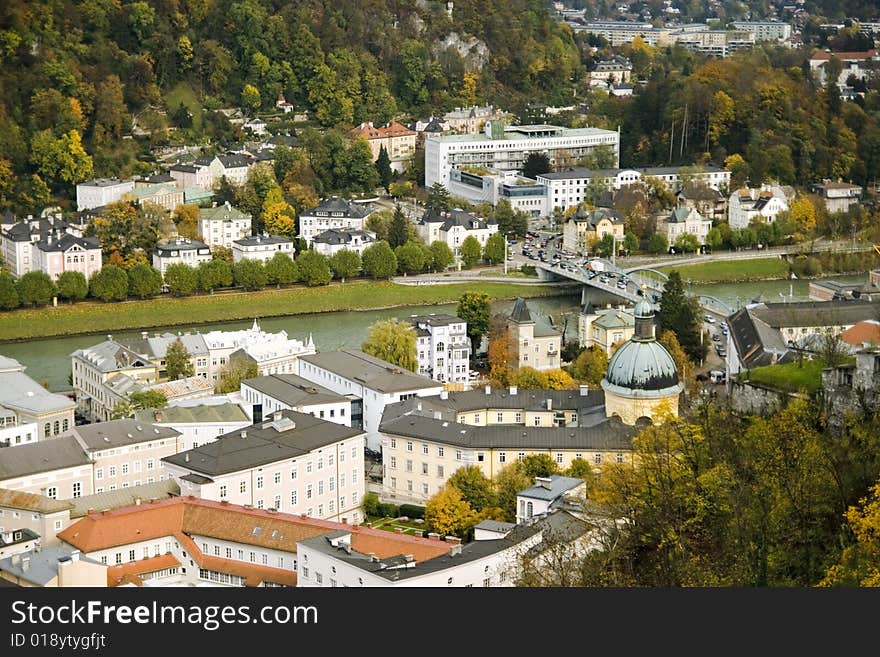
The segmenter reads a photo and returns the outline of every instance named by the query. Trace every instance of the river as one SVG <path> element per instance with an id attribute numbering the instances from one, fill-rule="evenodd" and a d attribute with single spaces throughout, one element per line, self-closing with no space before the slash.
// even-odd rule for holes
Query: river
<path id="1" fill-rule="evenodd" d="M 268 332 L 286 331 L 291 338 L 306 340 L 311 333 L 318 351 L 334 350 L 345 347 L 358 348 L 366 337 L 369 325 L 379 320 L 433 312 L 455 313 L 455 303 L 367 311 L 321 313 L 262 319 L 259 324 Z M 27 367 L 26 373 L 39 382 L 47 384 L 50 390 L 59 392 L 69 390 L 70 354 L 76 350 L 96 344 L 106 337 L 100 334 L 0 344 L 0 354 L 16 359 Z M 765 301 L 780 301 L 783 293 L 786 300 L 806 300 L 808 295 L 808 281 L 793 280 L 744 283 L 694 284 L 688 288 L 691 293 L 717 297 L 733 308 L 740 307 L 762 293 Z M 579 295 L 529 299 L 528 304 L 533 314 L 559 322 L 566 313 L 569 317 L 567 337 L 576 339 Z M 192 327 L 178 326 L 167 330 L 172 332 L 185 331 L 235 330 L 249 327 L 252 321 L 236 321 Z M 492 302 L 492 313 L 507 312 L 512 308 L 513 300 Z M 865 275 L 833 277 L 842 281 L 864 281 Z M 138 336 L 140 332 L 118 332 L 114 337 Z M 150 329 L 152 333 L 163 329 Z"/>

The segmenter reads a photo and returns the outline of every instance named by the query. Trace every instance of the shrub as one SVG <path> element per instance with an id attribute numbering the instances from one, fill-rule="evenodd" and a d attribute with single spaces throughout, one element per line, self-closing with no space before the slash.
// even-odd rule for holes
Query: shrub
<path id="1" fill-rule="evenodd" d="M 406 516 L 412 519 L 424 519 L 425 508 L 423 507 L 411 504 L 402 504 L 399 508 L 399 514 L 402 516 Z"/>

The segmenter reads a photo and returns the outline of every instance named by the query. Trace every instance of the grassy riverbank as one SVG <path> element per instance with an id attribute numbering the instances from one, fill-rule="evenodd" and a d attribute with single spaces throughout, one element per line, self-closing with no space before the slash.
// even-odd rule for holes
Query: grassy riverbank
<path id="1" fill-rule="evenodd" d="M 724 282 L 729 283 L 781 279 L 789 278 L 789 266 L 786 260 L 776 257 L 766 258 L 723 261 L 710 261 L 680 266 L 666 266 L 658 268 L 662 272 L 668 273 L 674 269 L 678 271 L 684 281 L 689 281 L 693 283 L 707 283 Z"/>
<path id="2" fill-rule="evenodd" d="M 38 309 L 25 309 L 0 313 L 0 342 L 82 334 L 197 324 L 322 312 L 367 310 L 399 306 L 453 303 L 466 291 L 485 292 L 494 300 L 518 297 L 558 296 L 562 290 L 554 286 L 528 286 L 476 280 L 472 283 L 412 286 L 397 285 L 389 282 L 357 281 L 314 288 L 296 287 L 249 292 L 234 292 L 182 298 L 163 298 L 115 303 L 86 302 Z"/>

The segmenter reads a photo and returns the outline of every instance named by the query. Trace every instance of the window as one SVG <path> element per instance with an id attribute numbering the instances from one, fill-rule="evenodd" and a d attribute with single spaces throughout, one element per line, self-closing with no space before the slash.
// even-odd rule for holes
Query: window
<path id="1" fill-rule="evenodd" d="M 146 462 L 146 469 L 149 471 L 154 469 L 154 459 L 152 458 L 148 458 Z"/>
<path id="2" fill-rule="evenodd" d="M 127 475 L 129 472 L 129 464 L 124 462 L 121 466 L 121 475 Z"/>
<path id="3" fill-rule="evenodd" d="M 444 457 L 445 452 L 444 447 L 438 447 L 438 457 Z"/>
<path id="4" fill-rule="evenodd" d="M 112 465 L 108 467 L 108 476 L 112 478 L 116 476 L 116 466 Z"/>
<path id="5" fill-rule="evenodd" d="M 263 488 L 263 486 L 264 480 L 262 476 L 258 476 L 256 479 L 256 487 L 258 490 Z"/>
<path id="6" fill-rule="evenodd" d="M 406 446 L 406 451 L 411 452 L 413 451 L 413 442 L 411 441 L 407 441 Z"/>
<path id="7" fill-rule="evenodd" d="M 413 484 L 411 480 L 407 480 L 407 491 L 412 492 L 413 488 Z"/>
<path id="8" fill-rule="evenodd" d="M 622 453 L 617 453 L 616 456 L 616 462 L 618 463 L 622 463 L 624 462 L 624 458 Z"/>
<path id="9" fill-rule="evenodd" d="M 315 572 L 315 577 L 316 583 L 320 585 L 323 581 L 323 577 L 321 573 L 320 573 Z"/>
<path id="10" fill-rule="evenodd" d="M 536 415 L 533 418 L 533 426 L 538 427 L 539 427 L 541 423 L 540 420 L 540 416 Z"/>
<path id="11" fill-rule="evenodd" d="M 247 485 L 246 481 L 241 481 L 240 484 L 240 493 L 244 494 L 247 490 Z"/>
<path id="12" fill-rule="evenodd" d="M 334 457 L 331 453 L 331 455 L 328 455 L 328 467 L 332 467 L 334 464 Z"/>
<path id="13" fill-rule="evenodd" d="M 44 428 L 44 436 L 46 437 L 50 437 L 51 435 L 51 424 L 49 423 L 45 423 Z"/>
<path id="14" fill-rule="evenodd" d="M 140 461 L 136 461 L 134 462 L 133 463 L 133 473 L 137 473 L 141 472 L 141 463 Z"/>
<path id="15" fill-rule="evenodd" d="M 335 490 L 335 477 L 331 476 L 328 481 L 329 491 L 332 492 Z"/>
<path id="16" fill-rule="evenodd" d="M 602 460 L 602 456 L 601 453 L 595 453 L 594 456 L 594 463 L 599 464 L 601 464 Z"/>
<path id="17" fill-rule="evenodd" d="M 457 461 L 461 461 L 463 456 L 462 451 L 460 450 L 456 450 L 456 454 L 455 457 Z"/>
<path id="18" fill-rule="evenodd" d="M 352 447 L 351 452 L 351 457 L 352 459 L 356 459 L 357 457 L 357 449 L 356 447 Z"/>
<path id="19" fill-rule="evenodd" d="M 496 416 L 496 419 L 497 423 L 502 423 L 503 421 L 503 412 L 498 412 Z"/>
<path id="20" fill-rule="evenodd" d="M 556 463 L 558 464 L 562 464 L 563 462 L 563 453 L 557 453 L 556 456 Z"/>
<path id="21" fill-rule="evenodd" d="M 292 490 L 290 496 L 290 502 L 292 506 L 296 506 L 297 502 L 297 490 Z"/>
<path id="22" fill-rule="evenodd" d="M 81 482 L 74 482 L 72 488 L 72 498 L 78 498 L 82 496 L 82 486 Z"/>
<path id="23" fill-rule="evenodd" d="M 395 438 L 391 438 L 390 441 L 390 448 L 396 448 L 396 440 Z"/>
<path id="24" fill-rule="evenodd" d="M 281 473 L 279 472 L 275 472 L 273 480 L 276 485 L 281 483 Z"/>
<path id="25" fill-rule="evenodd" d="M 295 468 L 291 470 L 291 480 L 296 480 L 297 478 L 297 469 Z"/>
<path id="26" fill-rule="evenodd" d="M 345 504 L 345 497 L 343 496 L 339 498 L 339 507 L 341 511 L 344 508 Z M 331 503 L 331 508 L 332 506 L 332 501 Z"/>
<path id="27" fill-rule="evenodd" d="M 413 461 L 411 460 L 407 460 L 406 463 L 406 471 L 408 472 L 412 472 L 413 470 Z"/>
<path id="28" fill-rule="evenodd" d="M 310 461 L 309 460 L 306 464 L 306 471 L 307 473 L 311 473 L 312 471 L 312 462 Z"/>
<path id="29" fill-rule="evenodd" d="M 221 485 L 219 489 L 220 497 L 224 499 L 227 495 L 227 486 L 225 485 Z"/>
<path id="30" fill-rule="evenodd" d="M 395 477 L 391 477 L 390 480 L 390 485 L 392 489 L 396 489 L 397 485 L 397 482 Z"/>
<path id="31" fill-rule="evenodd" d="M 304 578 L 308 578 L 309 576 L 309 570 L 307 567 L 303 567 L 301 570 Z"/>
<path id="32" fill-rule="evenodd" d="M 214 545 L 213 549 L 214 555 L 219 557 L 220 555 L 220 546 L 218 545 Z"/>
<path id="33" fill-rule="evenodd" d="M 518 452 L 518 453 L 517 457 L 518 461 L 523 461 L 525 456 L 525 453 L 523 452 Z"/>
<path id="34" fill-rule="evenodd" d="M 428 455 L 429 451 L 428 450 L 428 444 L 424 443 L 422 443 L 422 452 L 424 455 Z"/>
<path id="35" fill-rule="evenodd" d="M 437 469 L 437 477 L 442 478 L 444 477 L 444 466 L 438 464 Z"/>
<path id="36" fill-rule="evenodd" d="M 101 557 L 101 562 L 103 565 L 107 565 L 107 556 L 105 555 Z"/>
<path id="37" fill-rule="evenodd" d="M 424 475 L 428 475 L 428 464 L 426 463 L 422 463 L 422 474 Z"/>
<path id="38" fill-rule="evenodd" d="M 427 483 L 423 483 L 422 486 L 422 491 L 423 495 L 427 496 L 428 495 L 429 487 Z"/>
<path id="39" fill-rule="evenodd" d="M 256 563 L 256 553 L 252 551 L 250 552 L 249 553 L 249 561 L 252 563 Z"/>
<path id="40" fill-rule="evenodd" d="M 46 497 L 48 497 L 52 499 L 57 499 L 57 487 L 50 487 L 46 489 L 46 494 L 45 492 Z"/>
<path id="41" fill-rule="evenodd" d="M 230 547 L 226 547 L 225 550 L 225 555 L 227 559 L 231 559 L 232 557 L 232 550 Z"/>
<path id="42" fill-rule="evenodd" d="M 307 485 L 306 494 L 306 499 L 312 499 L 313 489 L 312 483 Z"/>
<path id="43" fill-rule="evenodd" d="M 96 480 L 102 480 L 104 475 L 104 471 L 103 468 L 97 468 L 96 471 Z"/>
<path id="44" fill-rule="evenodd" d="M 499 455 L 499 462 L 501 463 L 505 463 L 506 461 L 506 453 L 504 452 L 500 452 Z"/>
<path id="45" fill-rule="evenodd" d="M 324 508 L 323 504 L 319 504 L 318 507 L 318 516 L 321 517 L 324 515 Z"/>
<path id="46" fill-rule="evenodd" d="M 323 457 L 319 457 L 317 461 L 317 470 L 322 470 L 323 468 Z"/>
<path id="47" fill-rule="evenodd" d="M 281 497 L 280 495 L 276 495 L 274 498 L 274 503 L 273 505 L 276 510 L 280 510 L 282 502 Z"/>
<path id="48" fill-rule="evenodd" d="M 396 469 L 396 457 L 392 456 L 389 459 L 389 468 L 392 469 Z"/>
<path id="49" fill-rule="evenodd" d="M 118 553 L 115 553 L 115 564 L 117 564 L 117 565 L 122 563 L 122 555 L 120 552 L 116 552 Z"/>
<path id="50" fill-rule="evenodd" d="M 130 548 L 128 558 L 129 556 L 129 561 L 134 561 L 136 557 L 135 554 L 135 550 Z"/>
<path id="51" fill-rule="evenodd" d="M 477 456 L 477 461 L 480 462 L 484 462 L 485 458 L 485 454 L 483 453 L 478 453 Z"/>
<path id="52" fill-rule="evenodd" d="M 318 495 L 323 495 L 324 493 L 324 481 L 319 479 L 318 484 Z"/>

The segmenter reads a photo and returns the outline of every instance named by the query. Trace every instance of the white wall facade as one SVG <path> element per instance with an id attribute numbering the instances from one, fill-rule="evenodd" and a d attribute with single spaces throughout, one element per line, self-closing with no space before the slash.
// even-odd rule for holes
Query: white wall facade
<path id="1" fill-rule="evenodd" d="M 134 190 L 134 180 L 107 179 L 105 180 L 95 180 L 82 183 L 76 185 L 77 205 L 77 211 L 95 208 L 119 201 L 123 195 Z"/>

